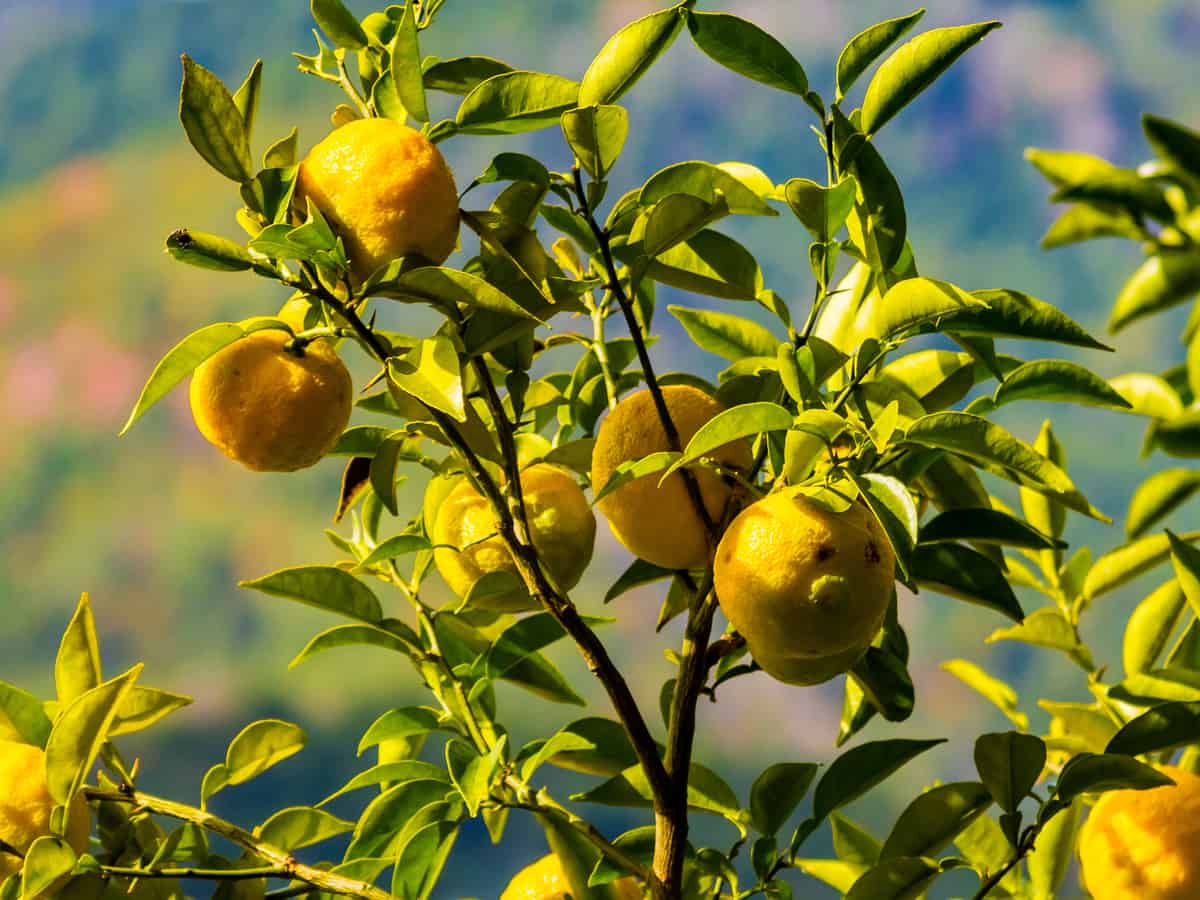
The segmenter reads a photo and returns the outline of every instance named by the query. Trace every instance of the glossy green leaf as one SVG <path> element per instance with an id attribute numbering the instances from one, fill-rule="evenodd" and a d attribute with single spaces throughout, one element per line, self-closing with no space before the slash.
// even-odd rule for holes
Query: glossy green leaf
<path id="1" fill-rule="evenodd" d="M 881 842 L 862 826 L 840 813 L 836 812 L 829 815 L 834 852 L 840 860 L 872 867 L 878 861 L 882 846 Z"/>
<path id="2" fill-rule="evenodd" d="M 1200 550 L 1180 538 L 1168 529 L 1166 535 L 1169 542 L 1171 559 L 1176 578 L 1192 611 L 1200 616 Z"/>
<path id="3" fill-rule="evenodd" d="M 429 303 L 436 307 L 455 308 L 459 305 L 486 310 L 505 316 L 539 322 L 540 320 L 510 297 L 478 276 L 446 267 L 425 266 L 407 271 L 395 278 L 388 278 L 385 271 L 375 273 L 362 288 L 365 294 L 381 293 L 403 299 L 411 299 Z"/>
<path id="4" fill-rule="evenodd" d="M 709 204 L 715 204 L 721 196 L 730 212 L 736 214 L 774 216 L 779 214 L 753 188 L 725 169 L 704 161 L 686 161 L 670 165 L 651 176 L 642 187 L 637 199 L 638 205 L 647 206 L 660 201 L 671 194 L 686 194 L 697 197 Z"/>
<path id="5" fill-rule="evenodd" d="M 1153 474 L 1139 485 L 1132 496 L 1126 519 L 1126 535 L 1130 538 L 1138 538 L 1200 491 L 1200 470 L 1181 468 L 1173 468 Z"/>
<path id="6" fill-rule="evenodd" d="M 424 735 L 441 727 L 440 719 L 435 711 L 426 707 L 409 706 L 389 710 L 374 721 L 364 734 L 357 748 L 359 756 L 367 749 L 383 742 L 420 735 Z"/>
<path id="7" fill-rule="evenodd" d="M 246 332 L 242 325 L 231 323 L 215 323 L 195 331 L 170 350 L 158 363 L 144 387 L 129 417 L 119 433 L 123 436 L 141 416 L 205 360 L 244 336 Z"/>
<path id="8" fill-rule="evenodd" d="M 462 372 L 459 357 L 452 341 L 444 335 L 436 335 L 422 340 L 401 355 L 388 358 L 387 369 L 389 380 L 402 390 L 429 406 L 463 422 L 467 421 Z"/>
<path id="9" fill-rule="evenodd" d="M 784 91 L 804 95 L 808 90 L 808 81 L 802 66 L 786 48 L 774 37 L 749 21 L 726 13 L 702 13 L 688 10 L 687 23 L 693 39 L 697 46 L 714 61 L 745 77 Z"/>
<path id="10" fill-rule="evenodd" d="M 804 798 L 818 770 L 817 765 L 810 763 L 777 763 L 768 767 L 755 779 L 750 792 L 750 811 L 752 824 L 761 834 L 774 835 L 780 831 Z"/>
<path id="11" fill-rule="evenodd" d="M 76 854 L 73 848 L 62 838 L 50 835 L 43 835 L 35 839 L 28 848 L 21 869 L 21 900 L 34 900 L 48 894 L 48 889 L 71 873 L 76 864 Z"/>
<path id="12" fill-rule="evenodd" d="M 1052 201 L 1088 202 L 1125 207 L 1139 214 L 1145 214 L 1166 223 L 1173 219 L 1172 209 L 1166 200 L 1161 187 L 1135 170 L 1109 165 L 1092 167 L 1079 177 L 1064 184 L 1050 197 Z"/>
<path id="13" fill-rule="evenodd" d="M 1145 453 L 1157 448 L 1170 456 L 1178 458 L 1200 458 L 1200 410 L 1192 408 L 1172 419 L 1153 421 L 1148 429 L 1144 445 Z"/>
<path id="14" fill-rule="evenodd" d="M 732 362 L 748 356 L 773 356 L 780 341 L 763 326 L 751 320 L 733 314 L 706 310 L 698 310 L 677 306 L 668 306 L 668 311 L 683 325 L 689 336 L 697 346 Z"/>
<path id="15" fill-rule="evenodd" d="M 598 717 L 588 717 L 573 722 L 563 727 L 522 765 L 522 777 L 528 779 L 544 761 L 558 767 L 595 775 L 614 776 L 637 764 L 637 758 L 623 726 L 614 720 Z"/>
<path id="16" fill-rule="evenodd" d="M 1024 613 L 1003 572 L 996 563 L 981 553 L 963 545 L 950 543 L 919 545 L 912 554 L 912 576 L 919 585 L 955 598 L 991 609 L 1019 622 L 1024 618 Z"/>
<path id="17" fill-rule="evenodd" d="M 281 810 L 272 815 L 255 830 L 256 836 L 265 843 L 289 852 L 318 843 L 353 830 L 355 824 L 340 819 L 325 811 L 309 807 L 290 807 Z"/>
<path id="18" fill-rule="evenodd" d="M 288 668 L 292 669 L 316 655 L 327 650 L 342 647 L 352 647 L 373 646 L 411 656 L 416 650 L 414 644 L 401 639 L 387 630 L 371 625 L 340 625 L 325 630 L 313 637 L 297 655 L 288 663 Z"/>
<path id="19" fill-rule="evenodd" d="M 239 586 L 254 589 L 266 594 L 292 600 L 327 611 L 375 625 L 379 624 L 383 617 L 379 600 L 363 582 L 338 567 L 313 565 L 288 568 L 253 580 L 240 582 Z"/>
<path id="20" fill-rule="evenodd" d="M 125 698 L 141 673 L 142 665 L 138 664 L 125 673 L 99 685 L 72 700 L 58 715 L 47 740 L 45 765 L 48 791 L 56 804 L 67 805 L 81 788 L 109 734 L 111 726 Z"/>
<path id="21" fill-rule="evenodd" d="M 88 595 L 84 592 L 63 635 L 57 654 L 54 669 L 56 690 L 59 703 L 66 704 L 100 684 L 102 680 L 100 654 L 95 622 Z"/>
<path id="22" fill-rule="evenodd" d="M 917 539 L 918 515 L 916 505 L 907 487 L 895 478 L 877 473 L 871 473 L 864 476 L 854 476 L 854 480 L 860 491 L 862 497 L 882 526 L 894 553 L 902 577 L 907 578 L 911 573 L 911 556 Z"/>
<path id="23" fill-rule="evenodd" d="M 977 665 L 964 659 L 952 659 L 941 664 L 941 668 L 953 675 L 998 707 L 1022 732 L 1030 726 L 1028 716 L 1018 708 L 1019 699 L 1015 690 L 1007 683 L 990 675 Z"/>
<path id="24" fill-rule="evenodd" d="M 863 656 L 857 660 L 849 671 L 849 678 L 860 690 L 866 703 L 889 721 L 905 721 L 911 716 L 915 702 L 915 689 L 905 659 L 885 647 L 869 646 Z"/>
<path id="25" fill-rule="evenodd" d="M 943 871 L 942 867 L 934 860 L 917 857 L 898 857 L 885 860 L 867 871 L 856 881 L 845 895 L 845 900 L 916 900 Z"/>
<path id="26" fill-rule="evenodd" d="M 901 813 L 880 852 L 880 860 L 886 860 L 909 856 L 936 856 L 964 829 L 993 803 L 993 799 L 988 789 L 980 782 L 964 781 L 935 787 L 920 795 Z"/>
<path id="27" fill-rule="evenodd" d="M 683 23 L 680 6 L 675 6 L 648 14 L 624 26 L 609 38 L 587 69 L 580 84 L 578 106 L 614 103 L 636 83 L 657 59 L 673 42 Z"/>
<path id="28" fill-rule="evenodd" d="M 1108 323 L 1109 333 L 1116 333 L 1139 319 L 1184 302 L 1200 292 L 1200 253 L 1189 250 L 1174 250 L 1163 248 L 1146 259 L 1126 282 L 1115 301 Z"/>
<path id="29" fill-rule="evenodd" d="M 489 796 L 492 783 L 503 761 L 503 752 L 506 741 L 503 737 L 486 756 L 479 754 L 473 746 L 457 738 L 448 741 L 445 747 L 445 756 L 451 779 L 461 796 L 470 815 L 475 817 L 482 802 Z"/>
<path id="30" fill-rule="evenodd" d="M 214 271 L 244 271 L 252 267 L 253 259 L 242 245 L 220 236 L 188 229 L 178 229 L 167 236 L 164 248 L 173 259 L 196 267 Z"/>
<path id="31" fill-rule="evenodd" d="M 1065 547 L 1065 543 L 1054 539 L 1008 513 L 992 508 L 959 508 L 945 511 L 922 525 L 920 532 L 920 543 L 941 543 L 959 541 L 1010 546 L 1032 549 L 1050 549 Z"/>
<path id="32" fill-rule="evenodd" d="M 423 73 L 423 81 L 426 89 L 446 92 L 459 95 L 466 95 L 482 82 L 492 77 L 514 71 L 512 67 L 503 61 L 489 57 L 476 55 L 441 59 L 426 67 Z"/>
<path id="33" fill-rule="evenodd" d="M 624 145 L 629 128 L 628 113 L 623 107 L 614 105 L 593 105 L 570 110 L 562 113 L 561 126 L 568 144 L 583 167 L 594 180 L 603 181 L 618 158 Z"/>
<path id="34" fill-rule="evenodd" d="M 20 741 L 44 749 L 51 730 L 51 722 L 46 713 L 42 702 L 32 694 L 7 682 L 0 681 L 0 733 L 7 735 L 10 729 Z"/>
<path id="35" fill-rule="evenodd" d="M 352 778 L 341 788 L 316 805 L 322 807 L 339 797 L 357 790 L 382 785 L 386 791 L 395 785 L 417 780 L 443 780 L 449 789 L 449 776 L 441 767 L 423 761 L 410 759 L 396 762 L 382 763 L 361 772 Z"/>
<path id="36" fill-rule="evenodd" d="M 1072 758 L 1064 767 L 1058 779 L 1056 790 L 1057 797 L 1065 802 L 1085 793 L 1096 793 L 1117 790 L 1145 790 L 1173 784 L 1173 780 L 1158 770 L 1129 756 L 1107 753 L 1103 754 L 1083 753 Z"/>
<path id="37" fill-rule="evenodd" d="M 1010 731 L 981 735 L 975 743 L 974 756 L 976 767 L 987 790 L 1003 810 L 1010 814 L 1015 812 L 1041 775 L 1046 763 L 1047 752 L 1045 743 L 1036 736 Z"/>
<path id="38" fill-rule="evenodd" d="M 1156 534 L 1129 543 L 1100 557 L 1085 578 L 1083 591 L 1085 598 L 1092 600 L 1121 586 L 1129 581 L 1167 561 L 1172 550 L 1167 534 Z M 1192 543 L 1200 540 L 1200 530 L 1181 535 L 1182 539 Z"/>
<path id="39" fill-rule="evenodd" d="M 421 56 L 415 10 L 413 4 L 407 4 L 389 46 L 390 72 L 399 100 L 407 112 L 419 122 L 428 122 L 430 118 L 426 100 L 421 67 Z"/>
<path id="40" fill-rule="evenodd" d="M 713 453 L 729 443 L 765 432 L 786 430 L 792 425 L 793 415 L 789 410 L 775 403 L 767 402 L 753 402 L 739 405 L 722 411 L 700 427 L 689 441 L 682 454 L 660 478 L 660 483 L 674 471 Z"/>
<path id="41" fill-rule="evenodd" d="M 897 340 L 926 324 L 941 327 L 939 320 L 964 308 L 983 307 L 985 303 L 950 283 L 920 277 L 902 280 L 893 286 L 875 307 L 872 335 L 882 341 Z"/>
<path id="42" fill-rule="evenodd" d="M 1145 136 L 1157 155 L 1181 171 L 1195 177 L 1200 177 L 1200 134 L 1174 121 L 1148 113 L 1142 115 L 1142 125 Z"/>
<path id="43" fill-rule="evenodd" d="M 1144 233 L 1134 216 L 1122 207 L 1113 205 L 1088 202 L 1073 205 L 1064 210 L 1048 229 L 1041 239 L 1041 246 L 1046 250 L 1098 238 L 1117 237 L 1132 240 L 1143 240 Z"/>
<path id="44" fill-rule="evenodd" d="M 123 698 L 109 731 L 110 737 L 145 730 L 170 714 L 189 705 L 194 701 L 191 697 L 153 688 L 133 685 Z"/>
<path id="45" fill-rule="evenodd" d="M 840 163 L 857 181 L 861 203 L 870 223 L 870 232 L 879 253 L 881 264 L 890 269 L 901 269 L 906 248 L 907 214 L 902 191 L 896 178 L 879 152 L 871 142 L 859 143 L 851 161 Z M 845 129 L 844 118 L 835 109 L 835 122 Z M 840 156 L 845 154 L 846 148 L 839 139 Z"/>
<path id="46" fill-rule="evenodd" d="M 1094 508 L 1078 491 L 1062 469 L 996 424 L 967 413 L 946 411 L 931 414 L 913 423 L 906 432 L 908 442 L 952 451 L 989 466 L 1002 476 L 1045 494 L 1065 506 L 1090 517 L 1106 521 L 1106 517 Z"/>
<path id="47" fill-rule="evenodd" d="M 826 859 L 797 859 L 794 863 L 795 867 L 804 873 L 830 886 L 843 895 L 850 890 L 869 868 L 867 864 Z"/>
<path id="48" fill-rule="evenodd" d="M 296 161 L 298 138 L 298 128 L 293 127 L 287 135 L 271 144 L 264 153 L 263 164 L 265 169 L 285 168 L 295 165 Z"/>
<path id="49" fill-rule="evenodd" d="M 1086 670 L 1092 671 L 1094 665 L 1087 647 L 1081 643 L 1075 630 L 1058 609 L 1053 607 L 1045 607 L 1028 614 L 1020 624 L 995 631 L 985 639 L 987 643 L 1003 640 L 1014 640 L 1064 652 Z"/>
<path id="50" fill-rule="evenodd" d="M 918 95 L 928 87 L 961 56 L 1001 23 L 994 21 L 975 24 L 934 29 L 917 36 L 898 48 L 881 64 L 868 85 L 863 103 L 861 120 L 863 133 L 871 136 Z"/>
<path id="51" fill-rule="evenodd" d="M 693 763 L 689 770 L 687 795 L 689 808 L 722 816 L 733 821 L 740 821 L 742 816 L 735 793 L 722 778 L 711 770 L 697 763 Z M 571 796 L 572 801 L 615 806 L 652 807 L 652 795 L 649 784 L 640 766 L 635 766 L 591 789 Z"/>
<path id="52" fill-rule="evenodd" d="M 1112 738 L 1105 749 L 1105 753 L 1129 755 L 1133 756 L 1173 749 L 1200 741 L 1200 702 L 1170 702 L 1153 708 L 1127 722 Z"/>
<path id="53" fill-rule="evenodd" d="M 1098 341 L 1072 319 L 1050 304 L 1026 294 L 1004 289 L 985 289 L 971 292 L 971 296 L 983 302 L 948 314 L 937 323 L 941 331 L 968 337 L 1004 337 L 1047 341 L 1093 349 L 1112 350 L 1108 346 Z"/>
<path id="54" fill-rule="evenodd" d="M 856 799 L 883 781 L 917 756 L 939 744 L 944 743 L 944 739 L 928 740 L 893 739 L 865 743 L 844 752 L 827 769 L 817 784 L 814 797 L 813 817 L 819 820 Z"/>
<path id="55" fill-rule="evenodd" d="M 602 487 L 593 485 L 593 506 L 619 488 L 639 478 L 655 475 L 663 471 L 679 458 L 680 454 L 670 451 L 660 451 L 636 460 L 628 460 L 619 464 Z"/>
<path id="56" fill-rule="evenodd" d="M 563 112 L 577 105 L 580 84 L 563 77 L 535 72 L 518 70 L 499 74 L 480 82 L 465 96 L 456 114 L 456 125 L 461 132 L 480 134 L 508 134 L 534 130 L 557 124 Z"/>
<path id="57" fill-rule="evenodd" d="M 1127 676 L 1148 672 L 1152 669 L 1166 648 L 1170 637 L 1178 623 L 1187 601 L 1179 581 L 1174 578 L 1161 585 L 1141 601 L 1127 619 L 1124 630 L 1122 654 L 1124 670 Z"/>
<path id="58" fill-rule="evenodd" d="M 1109 384 L 1130 403 L 1132 413 L 1153 418 L 1173 419 L 1183 413 L 1183 404 L 1177 392 L 1163 379 L 1156 375 L 1145 373 L 1129 373 L 1109 379 Z"/>
<path id="59" fill-rule="evenodd" d="M 840 230 L 854 206 L 856 195 L 856 181 L 848 175 L 832 187 L 823 186 L 809 179 L 799 178 L 789 179 L 783 186 L 784 198 L 795 215 L 817 240 L 828 240 Z"/>
<path id="60" fill-rule="evenodd" d="M 605 594 L 604 600 L 606 604 L 635 588 L 671 577 L 674 571 L 656 566 L 643 560 L 638 559 L 633 562 L 612 585 Z"/>
<path id="61" fill-rule="evenodd" d="M 1026 865 L 1030 883 L 1035 898 L 1053 898 L 1061 886 L 1073 860 L 1078 830 L 1083 816 L 1084 804 L 1080 801 L 1075 801 L 1065 810 L 1057 814 L 1043 826 L 1037 838 L 1034 848 L 1026 858 Z"/>
<path id="62" fill-rule="evenodd" d="M 729 300 L 754 300 L 763 287 L 763 277 L 756 260 L 745 247 L 730 237 L 706 228 L 660 254 L 650 262 L 646 269 L 646 276 L 654 280 L 684 290 Z"/>
<path id="63" fill-rule="evenodd" d="M 836 63 L 836 97 L 838 101 L 842 99 L 856 80 L 897 40 L 905 34 L 923 17 L 925 10 L 920 8 L 910 14 L 879 22 L 858 33 L 842 49 Z"/>
<path id="64" fill-rule="evenodd" d="M 359 22 L 341 0 L 311 0 L 310 6 L 313 17 L 324 33 L 338 46 L 350 50 L 361 50 L 368 44 L 368 37 Z"/>
<path id="65" fill-rule="evenodd" d="M 1070 361 L 1049 359 L 1027 362 L 1012 371 L 996 389 L 992 398 L 996 407 L 1018 400 L 1034 400 L 1066 402 L 1084 405 L 1130 410 L 1133 406 L 1102 378 L 1084 367 Z"/>
<path id="66" fill-rule="evenodd" d="M 245 121 L 231 94 L 218 77 L 186 55 L 182 56 L 183 74 L 180 93 L 180 119 L 189 141 L 205 161 L 222 175 L 240 184 L 249 181 L 254 173 Z"/>
<path id="67" fill-rule="evenodd" d="M 389 789 L 372 801 L 358 819 L 351 842 L 345 853 L 345 860 L 379 858 L 387 855 L 389 851 L 395 852 L 396 839 L 404 828 L 422 808 L 430 804 L 445 801 L 454 790 L 445 779 L 430 779 L 404 782 Z"/>
<path id="68" fill-rule="evenodd" d="M 655 257 L 690 239 L 711 224 L 727 215 L 729 210 L 721 197 L 714 205 L 689 194 L 671 194 L 654 204 L 639 215 L 630 232 L 630 242 L 640 242 L 641 253 L 646 257 Z"/>
<path id="69" fill-rule="evenodd" d="M 295 724 L 275 719 L 265 719 L 253 723 L 241 731 L 231 742 L 227 750 L 225 762 L 227 785 L 237 785 L 251 780 L 270 768 L 298 753 L 307 744 L 307 736 L 303 729 Z"/>

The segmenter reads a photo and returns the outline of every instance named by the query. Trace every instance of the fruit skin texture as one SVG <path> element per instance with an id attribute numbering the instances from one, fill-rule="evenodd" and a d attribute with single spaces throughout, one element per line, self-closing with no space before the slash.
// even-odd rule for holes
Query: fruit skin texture
<path id="1" fill-rule="evenodd" d="M 348 370 L 326 340 L 307 344 L 302 357 L 283 349 L 290 337 L 286 332 L 270 330 L 253 333 L 216 353 L 197 368 L 192 377 L 189 394 L 193 416 L 200 432 L 226 455 L 255 471 L 292 471 L 313 465 L 334 446 L 349 420 L 353 399 L 353 384 Z"/>
<path id="2" fill-rule="evenodd" d="M 1081 830 L 1078 848 L 1084 881 L 1094 900 L 1192 900 L 1200 896 L 1200 776 L 1172 766 L 1160 766 L 1177 784 L 1144 791 L 1124 790 L 1104 793 L 1092 810 Z"/>
<path id="3" fill-rule="evenodd" d="M 499 900 L 571 900 L 570 888 L 557 855 L 548 854 L 517 873 L 501 895 Z M 643 894 L 633 877 L 625 877 L 611 884 L 610 896 L 615 900 L 640 900 Z"/>
<path id="4" fill-rule="evenodd" d="M 24 854 L 37 837 L 50 834 L 50 816 L 56 804 L 50 795 L 46 781 L 44 752 L 39 747 L 17 742 L 0 740 L 0 838 Z M 81 794 L 72 799 L 66 840 L 79 855 L 86 852 L 89 844 L 90 812 Z M 20 869 L 21 860 L 9 854 L 0 852 L 0 882 Z"/>
<path id="5" fill-rule="evenodd" d="M 585 496 L 572 476 L 560 468 L 544 463 L 524 470 L 521 476 L 522 492 L 533 543 L 546 570 L 557 587 L 566 592 L 577 584 L 591 559 L 597 523 Z M 496 533 L 497 521 L 489 501 L 468 481 L 464 481 L 446 496 L 437 515 L 433 533 L 434 543 L 451 545 L 435 549 L 435 562 L 443 578 L 455 593 L 461 596 L 484 574 L 497 571 L 518 572 L 506 544 Z M 476 607 L 503 612 L 513 612 L 537 608 L 537 604 L 523 588 L 502 595 L 479 598 L 475 603 Z"/>
<path id="6" fill-rule="evenodd" d="M 674 473 L 659 487 L 660 471 L 627 483 L 602 499 L 598 504 L 617 540 L 635 555 L 660 567 L 675 569 L 701 568 L 708 563 L 708 545 L 703 524 L 694 507 L 681 473 Z M 601 424 L 593 451 L 591 477 L 593 489 L 599 492 L 621 463 L 670 449 L 649 390 L 641 390 L 622 399 Z M 703 425 L 726 408 L 721 403 L 692 386 L 672 385 L 662 388 L 665 402 L 683 447 Z M 716 472 L 698 468 L 691 470 L 699 486 L 707 512 L 714 521 L 719 521 L 732 489 Z M 746 471 L 753 463 L 749 443 L 739 440 L 723 446 L 710 455 L 725 465 Z"/>
<path id="7" fill-rule="evenodd" d="M 392 120 L 372 118 L 356 120 L 336 129 L 312 149 L 300 165 L 296 194 L 300 200 L 311 199 L 342 238 L 356 278 L 361 283 L 377 268 L 400 256 L 419 254 L 439 266 L 455 249 L 459 227 L 458 196 L 452 173 L 437 147 L 419 132 Z"/>
<path id="8" fill-rule="evenodd" d="M 782 682 L 810 685 L 833 677 L 853 665 L 880 630 L 894 587 L 894 555 L 880 524 L 862 503 L 856 502 L 843 512 L 833 513 L 802 494 L 798 488 L 784 488 L 750 505 L 733 520 L 718 546 L 714 564 L 714 581 L 721 609 L 744 638 L 754 658 L 763 669 Z"/>

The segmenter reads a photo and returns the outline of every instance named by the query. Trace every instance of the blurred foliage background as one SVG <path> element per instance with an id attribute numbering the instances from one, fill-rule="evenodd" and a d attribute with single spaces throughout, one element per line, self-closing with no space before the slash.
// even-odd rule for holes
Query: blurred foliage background
<path id="1" fill-rule="evenodd" d="M 238 236 L 236 191 L 192 154 L 175 117 L 181 51 L 236 85 L 258 55 L 266 65 L 257 147 L 299 125 L 302 150 L 324 135 L 337 90 L 296 73 L 290 51 L 313 52 L 307 3 L 293 0 L 0 0 L 0 428 L 0 677 L 50 697 L 53 649 L 81 589 L 92 593 L 109 673 L 144 658 L 147 683 L 194 695 L 196 704 L 128 748 L 143 757 L 144 786 L 194 802 L 201 775 L 245 722 L 268 714 L 298 721 L 313 735 L 309 750 L 257 783 L 221 794 L 216 811 L 250 824 L 283 804 L 316 802 L 354 772 L 357 735 L 379 712 L 418 699 L 415 675 L 384 654 L 364 649 L 328 654 L 289 672 L 287 661 L 326 620 L 316 612 L 237 589 L 236 582 L 291 564 L 337 558 L 320 531 L 330 523 L 340 470 L 336 459 L 290 476 L 253 474 L 225 460 L 196 433 L 181 389 L 120 441 L 116 433 L 156 359 L 186 333 L 208 322 L 273 312 L 286 296 L 278 285 L 178 266 L 161 251 L 164 235 L 181 225 Z M 1188 74 L 1200 49 L 1200 10 L 1190 1 L 933 0 L 921 29 L 995 17 L 1006 23 L 888 130 L 879 143 L 905 190 L 913 246 L 922 271 L 971 288 L 1012 286 L 1054 302 L 1099 335 L 1120 282 L 1136 263 L 1136 247 L 1101 243 L 1045 254 L 1036 243 L 1052 216 L 1043 182 L 1021 157 L 1026 145 L 1088 151 L 1134 166 L 1146 152 L 1136 120 L 1142 110 L 1200 123 L 1200 96 Z M 692 158 L 751 161 L 777 181 L 824 173 L 805 110 L 796 99 L 735 78 L 680 40 L 629 98 L 632 132 L 609 195 L 614 197 L 669 162 Z M 910 767 L 892 795 L 882 789 L 850 812 L 880 833 L 921 784 L 968 774 L 972 735 L 1006 727 L 1002 717 L 938 667 L 943 660 L 962 655 L 1011 680 L 1029 706 L 1053 684 L 1057 700 L 1082 699 L 1083 683 L 1067 667 L 1022 645 L 983 643 L 1001 621 L 984 611 L 925 594 L 902 600 L 902 618 L 912 640 L 918 711 L 904 725 L 871 724 L 865 736 L 954 737 Z M 577 77 L 610 32 L 659 4 L 653 0 L 449 1 L 422 49 L 440 56 L 489 53 L 516 65 Z M 841 702 L 841 680 L 816 689 L 792 690 L 759 675 L 730 683 L 717 706 L 702 706 L 700 759 L 723 770 L 740 790 L 771 760 L 830 760 Z M 1067 537 L 1101 551 L 1113 545 L 1133 483 L 1165 460 L 1139 460 L 1140 421 L 1093 410 L 1022 403 L 1002 421 L 1028 440 L 1048 415 L 1067 449 L 1075 482 L 1118 522 L 1111 530 L 1073 516 Z M 738 0 L 727 7 L 778 34 L 803 63 L 816 89 L 827 90 L 838 47 L 862 26 L 909 10 L 894 2 Z M 651 711 L 679 634 L 653 635 L 658 594 L 645 590 L 621 598 L 604 635 Z M 466 834 L 438 895 L 494 897 L 510 875 L 544 846 L 530 823 L 515 822 L 502 849 L 492 849 L 483 832 Z M 787 216 L 737 224 L 763 265 L 767 285 L 797 304 L 811 294 L 799 224 Z M 1103 374 L 1162 367 L 1182 357 L 1176 318 L 1160 316 L 1122 335 L 1116 354 L 1088 353 L 1085 363 Z M 442 146 L 463 187 L 500 149 L 523 150 L 562 170 L 571 164 L 557 129 L 515 138 L 455 138 Z M 548 733 L 576 711 L 501 695 L 518 740 Z M 574 597 L 590 613 L 628 556 L 601 527 L 596 564 Z M 1114 660 L 1121 627 L 1141 584 L 1105 601 L 1088 634 L 1103 659 Z M 717 371 L 662 316 L 661 368 Z M 568 646 L 553 655 L 587 690 L 595 715 L 609 710 Z M 415 332 L 423 323 L 386 308 L 380 321 Z M 601 825 L 617 830 L 631 820 L 600 808 Z M 730 837 L 701 823 L 695 840 Z M 419 485 L 406 491 L 408 510 L 418 508 Z"/>

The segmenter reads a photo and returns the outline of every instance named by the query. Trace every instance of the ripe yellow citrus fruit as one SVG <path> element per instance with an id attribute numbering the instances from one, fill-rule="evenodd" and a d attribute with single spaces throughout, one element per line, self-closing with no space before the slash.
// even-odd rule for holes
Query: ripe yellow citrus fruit
<path id="1" fill-rule="evenodd" d="M 708 542 L 703 523 L 693 505 L 681 473 L 674 473 L 659 486 L 660 472 L 631 481 L 602 498 L 599 504 L 616 539 L 635 555 L 655 565 L 673 569 L 701 568 L 708 563 Z M 622 399 L 601 424 L 593 451 L 591 477 L 593 489 L 599 492 L 621 463 L 671 449 L 649 390 L 641 390 Z M 663 388 L 664 399 L 683 447 L 705 423 L 724 410 L 724 405 L 692 386 L 672 385 Z M 727 482 L 711 470 L 697 468 L 692 470 L 711 520 L 719 522 L 732 489 Z M 753 465 L 750 445 L 740 440 L 725 445 L 710 455 L 726 466 L 744 470 Z"/>
<path id="2" fill-rule="evenodd" d="M 1125 790 L 1103 793 L 1081 829 L 1078 848 L 1085 885 L 1095 900 L 1192 900 L 1200 896 L 1200 776 L 1172 766 L 1161 766 L 1162 771 L 1171 777 L 1177 784 L 1143 791 Z"/>
<path id="3" fill-rule="evenodd" d="M 44 753 L 39 747 L 11 741 L 0 741 L 0 839 L 24 854 L 37 838 L 50 834 L 50 818 L 55 805 L 47 785 Z M 90 821 L 89 809 L 82 795 L 77 795 L 71 802 L 66 840 L 78 855 L 86 852 L 89 845 Z M 0 850 L 0 882 L 21 868 L 21 860 Z"/>
<path id="4" fill-rule="evenodd" d="M 390 119 L 373 118 L 354 120 L 334 130 L 311 150 L 300 165 L 297 187 L 298 199 L 311 199 L 343 239 L 355 276 L 360 282 L 392 259 L 409 255 L 421 255 L 435 265 L 443 262 L 455 249 L 459 226 L 458 197 L 453 175 L 438 148 L 419 132 Z"/>
<path id="5" fill-rule="evenodd" d="M 572 893 L 559 858 L 553 854 L 548 854 L 520 871 L 510 882 L 502 894 L 499 900 L 571 900 Z M 610 896 L 615 900 L 640 900 L 643 895 L 634 878 L 626 877 L 611 884 Z"/>
<path id="6" fill-rule="evenodd" d="M 533 544 L 552 582 L 565 593 L 577 584 L 591 559 L 597 523 L 584 494 L 572 475 L 553 465 L 537 464 L 520 475 L 524 502 Z M 455 593 L 461 596 L 484 574 L 503 571 L 516 574 L 516 567 L 508 548 L 497 533 L 497 519 L 489 501 L 467 480 L 452 490 L 442 502 L 434 523 L 433 543 L 448 546 L 435 549 L 435 561 L 440 574 Z M 477 607 L 510 613 L 537 607 L 523 587 L 475 599 Z"/>
<path id="7" fill-rule="evenodd" d="M 722 611 L 745 639 L 755 661 L 772 676 L 787 683 L 808 684 L 826 680 L 851 667 L 878 633 L 894 588 L 894 554 L 879 522 L 860 501 L 841 512 L 834 512 L 808 498 L 797 488 L 784 488 L 750 505 L 735 518 L 721 539 L 714 561 L 714 583 Z"/>
<path id="8" fill-rule="evenodd" d="M 190 402 L 195 422 L 202 435 L 231 458 L 257 471 L 291 471 L 314 465 L 335 444 L 349 420 L 353 397 L 352 377 L 332 347 L 325 341 L 310 342 L 299 356 L 284 347 L 291 338 L 280 330 L 257 331 L 216 353 L 195 370 L 190 387 Z"/>

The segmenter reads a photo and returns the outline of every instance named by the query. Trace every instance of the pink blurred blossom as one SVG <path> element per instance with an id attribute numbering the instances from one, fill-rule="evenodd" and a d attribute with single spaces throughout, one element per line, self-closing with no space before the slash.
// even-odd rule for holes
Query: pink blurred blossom
<path id="1" fill-rule="evenodd" d="M 7 367 L 4 389 L 8 419 L 11 424 L 28 426 L 42 422 L 56 413 L 61 380 L 59 367 L 55 352 L 47 341 L 29 342 L 15 350 Z"/>
<path id="2" fill-rule="evenodd" d="M 92 157 L 82 157 L 62 165 L 51 177 L 49 191 L 49 205 L 58 215 L 60 224 L 67 226 L 86 223 L 112 210 L 115 192 L 109 172 L 101 161 Z"/>
<path id="3" fill-rule="evenodd" d="M 0 273 L 0 327 L 7 325 L 11 322 L 16 311 L 19 296 L 17 287 L 12 279 Z"/>

